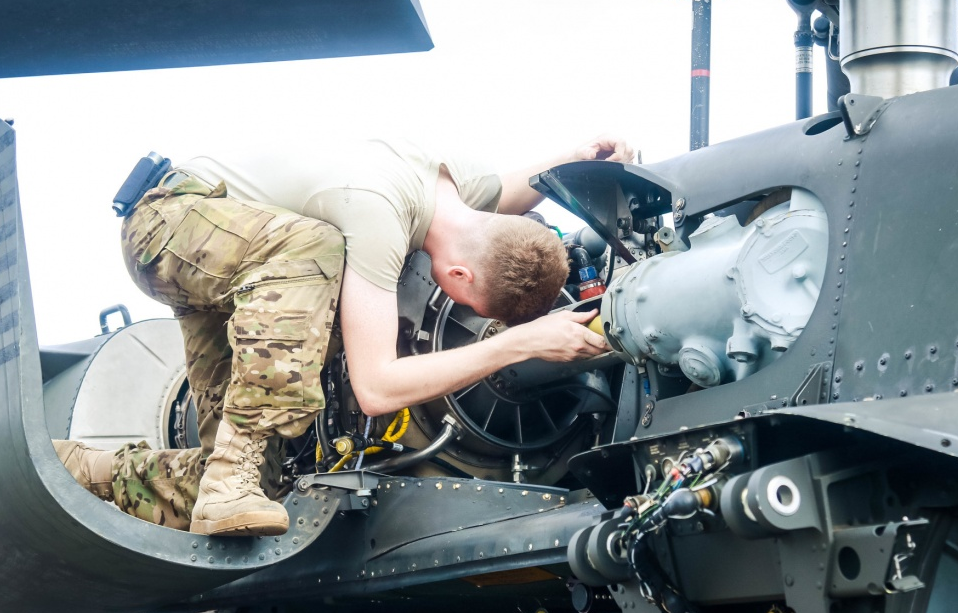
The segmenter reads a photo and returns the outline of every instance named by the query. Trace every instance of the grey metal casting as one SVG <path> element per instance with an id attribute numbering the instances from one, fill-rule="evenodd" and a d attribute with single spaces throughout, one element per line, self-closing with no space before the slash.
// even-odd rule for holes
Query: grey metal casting
<path id="1" fill-rule="evenodd" d="M 602 300 L 602 318 L 607 336 L 624 358 L 637 365 L 645 356 L 661 364 L 677 365 L 692 382 L 702 387 L 713 387 L 723 382 L 741 380 L 768 365 L 792 346 L 804 328 L 818 299 L 826 262 L 827 220 L 821 203 L 810 191 L 792 187 L 790 204 L 779 204 L 742 228 L 735 216 L 707 218 L 689 237 L 690 249 L 685 252 L 667 252 L 637 264 L 615 281 Z"/>

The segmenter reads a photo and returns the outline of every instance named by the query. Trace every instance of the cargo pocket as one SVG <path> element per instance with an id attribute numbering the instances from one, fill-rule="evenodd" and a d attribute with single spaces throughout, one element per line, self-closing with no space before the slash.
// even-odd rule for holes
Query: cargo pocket
<path id="1" fill-rule="evenodd" d="M 234 349 L 232 383 L 227 395 L 227 405 L 242 409 L 299 407 L 303 405 L 303 383 L 304 359 L 312 359 L 304 349 L 312 315 L 312 310 L 273 309 L 263 305 L 275 291 L 267 287 L 255 290 L 264 294 L 250 305 L 236 308 L 229 327 Z"/>
<path id="2" fill-rule="evenodd" d="M 275 215 L 245 205 L 227 198 L 211 198 L 198 201 L 187 213 L 166 244 L 164 249 L 176 257 L 168 263 L 166 273 L 169 277 L 170 282 L 182 289 L 200 304 L 219 305 L 230 293 L 231 281 L 249 249 L 250 242 Z"/>

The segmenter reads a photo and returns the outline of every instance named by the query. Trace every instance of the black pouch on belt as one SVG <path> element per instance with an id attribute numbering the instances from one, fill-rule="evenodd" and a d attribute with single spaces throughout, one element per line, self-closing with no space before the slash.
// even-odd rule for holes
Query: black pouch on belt
<path id="1" fill-rule="evenodd" d="M 170 160 L 161 156 L 155 152 L 151 152 L 145 157 L 140 159 L 123 184 L 114 198 L 113 209 L 118 217 L 126 217 L 131 213 L 135 205 L 148 190 L 156 186 L 164 175 L 168 172 L 171 166 Z"/>

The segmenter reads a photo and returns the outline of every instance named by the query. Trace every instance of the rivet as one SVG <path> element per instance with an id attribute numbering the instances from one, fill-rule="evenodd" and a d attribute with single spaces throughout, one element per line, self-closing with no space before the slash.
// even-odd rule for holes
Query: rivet
<path id="1" fill-rule="evenodd" d="M 839 268 L 838 271 L 839 274 L 843 274 L 844 270 L 843 268 Z"/>
<path id="2" fill-rule="evenodd" d="M 844 261 L 846 257 L 845 254 L 841 254 L 840 256 L 840 260 Z"/>
<path id="3" fill-rule="evenodd" d="M 899 394 L 902 398 L 903 397 L 907 396 L 907 390 L 903 390 L 900 390 Z"/>
<path id="4" fill-rule="evenodd" d="M 560 545 L 560 541 L 559 539 L 555 539 L 554 544 L 554 546 L 558 547 Z"/>
<path id="5" fill-rule="evenodd" d="M 858 176 L 858 174 L 857 173 L 853 175 L 853 180 L 857 180 Z"/>
<path id="6" fill-rule="evenodd" d="M 863 370 L 864 366 L 863 363 L 859 362 L 858 361 L 855 365 L 855 369 L 859 371 Z"/>
<path id="7" fill-rule="evenodd" d="M 281 537 L 278 536 L 274 538 L 275 542 L 279 543 L 281 541 Z"/>
<path id="8" fill-rule="evenodd" d="M 192 548 L 194 548 L 194 549 L 198 548 L 198 543 L 194 541 L 193 543 L 192 541 Z"/>
<path id="9" fill-rule="evenodd" d="M 841 375 L 836 375 L 834 379 L 836 383 L 840 383 L 842 380 L 842 379 Z"/>
<path id="10" fill-rule="evenodd" d="M 935 346 L 933 346 L 929 348 L 929 353 L 932 354 L 936 354 L 937 352 L 937 347 Z"/>
<path id="11" fill-rule="evenodd" d="M 298 524 L 300 525 L 304 525 L 305 523 L 305 519 L 303 518 L 299 518 L 297 521 Z"/>
<path id="12" fill-rule="evenodd" d="M 856 187 L 852 187 L 851 190 L 852 193 L 855 193 L 856 191 Z"/>
<path id="13" fill-rule="evenodd" d="M 504 493 L 504 489 L 503 488 L 499 488 L 497 492 L 501 494 Z"/>
<path id="14" fill-rule="evenodd" d="M 883 357 L 879 359 L 879 364 L 884 365 L 887 363 L 887 358 Z"/>
<path id="15" fill-rule="evenodd" d="M 208 562 L 211 564 L 213 564 L 215 561 L 214 557 L 210 556 L 209 558 L 208 556 Z"/>
<path id="16" fill-rule="evenodd" d="M 934 385 L 932 384 L 927 384 L 925 387 L 925 391 L 928 392 L 932 392 L 934 389 Z"/>
<path id="17" fill-rule="evenodd" d="M 856 161 L 855 164 L 856 167 L 860 166 L 860 161 Z"/>
<path id="18" fill-rule="evenodd" d="M 274 553 L 277 555 L 281 555 L 281 550 L 280 548 L 276 548 L 275 550 L 274 548 Z"/>
<path id="19" fill-rule="evenodd" d="M 314 520 L 313 523 L 314 527 L 318 527 L 320 525 L 320 521 L 318 520 Z"/>
<path id="20" fill-rule="evenodd" d="M 847 242 L 843 242 L 842 245 L 843 249 L 845 247 L 847 247 Z"/>
<path id="21" fill-rule="evenodd" d="M 323 514 L 327 514 L 329 513 L 329 509 L 325 507 L 322 510 Z"/>
<path id="22" fill-rule="evenodd" d="M 828 357 L 832 357 L 834 353 L 834 351 L 833 350 L 829 350 L 827 353 Z"/>
<path id="23" fill-rule="evenodd" d="M 265 555 L 264 553 L 260 553 L 258 557 L 260 561 L 261 560 L 265 560 Z"/>
<path id="24" fill-rule="evenodd" d="M 849 207 L 853 207 L 855 205 L 855 201 L 853 200 L 852 199 L 849 203 Z"/>
<path id="25" fill-rule="evenodd" d="M 190 560 L 195 562 L 197 560 L 197 556 L 195 554 L 191 554 L 190 559 Z"/>
<path id="26" fill-rule="evenodd" d="M 843 163 L 843 160 L 840 159 L 838 162 L 838 164 L 840 167 Z"/>
<path id="27" fill-rule="evenodd" d="M 479 552 L 479 558 L 483 558 L 484 557 L 484 553 L 483 552 Z"/>
<path id="28" fill-rule="evenodd" d="M 849 233 L 849 229 L 847 226 L 844 230 L 844 233 Z"/>
<path id="29" fill-rule="evenodd" d="M 208 550 L 212 550 L 213 546 L 212 543 L 207 542 L 206 547 Z"/>
<path id="30" fill-rule="evenodd" d="M 947 447 L 951 446 L 951 442 L 949 439 L 945 439 L 943 438 L 940 442 L 941 446 L 946 447 Z"/>
<path id="31" fill-rule="evenodd" d="M 906 351 L 904 354 L 904 358 L 907 360 L 909 360 L 912 356 L 912 352 L 910 351 Z"/>
<path id="32" fill-rule="evenodd" d="M 852 219 L 852 215 L 850 213 L 848 216 L 847 214 L 847 219 L 850 220 Z"/>
<path id="33" fill-rule="evenodd" d="M 400 488 L 404 488 L 405 486 L 405 482 L 401 482 L 400 484 Z"/>

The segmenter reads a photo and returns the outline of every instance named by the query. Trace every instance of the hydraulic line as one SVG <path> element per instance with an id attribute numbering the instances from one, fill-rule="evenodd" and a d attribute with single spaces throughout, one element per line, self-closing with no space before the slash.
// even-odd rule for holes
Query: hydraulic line
<path id="1" fill-rule="evenodd" d="M 398 456 L 367 466 L 366 470 L 377 472 L 382 472 L 402 470 L 438 455 L 449 443 L 460 435 L 458 428 L 455 424 L 446 421 L 440 434 L 426 447 L 418 451 Z"/>

